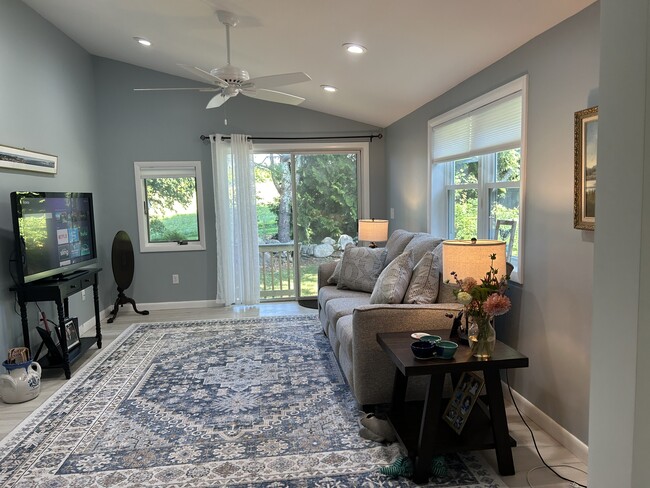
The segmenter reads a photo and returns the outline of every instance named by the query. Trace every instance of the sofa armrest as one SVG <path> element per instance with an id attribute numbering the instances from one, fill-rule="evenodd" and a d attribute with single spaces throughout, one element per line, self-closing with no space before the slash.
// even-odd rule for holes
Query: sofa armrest
<path id="1" fill-rule="evenodd" d="M 455 303 L 442 303 L 422 305 L 403 304 L 385 305 L 381 304 L 356 307 L 353 313 L 352 343 L 354 390 L 357 401 L 362 405 L 369 405 L 391 402 L 395 366 L 378 344 L 376 337 L 378 333 L 408 331 L 412 332 L 436 329 L 451 329 L 454 317 L 462 310 L 462 305 Z"/>
<path id="2" fill-rule="evenodd" d="M 323 287 L 329 285 L 328 280 L 332 275 L 335 269 L 337 263 L 337 260 L 331 261 L 318 265 L 318 290 Z"/>

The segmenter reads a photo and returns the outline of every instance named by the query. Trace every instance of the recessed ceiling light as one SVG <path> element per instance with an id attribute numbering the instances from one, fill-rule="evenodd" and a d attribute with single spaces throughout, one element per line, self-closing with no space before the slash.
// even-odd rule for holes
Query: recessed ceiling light
<path id="1" fill-rule="evenodd" d="M 140 37 L 134 37 L 134 41 L 135 40 L 140 44 L 147 47 L 151 46 L 151 42 L 148 40 L 144 38 Z"/>
<path id="2" fill-rule="evenodd" d="M 368 50 L 363 46 L 358 44 L 352 43 L 345 43 L 344 45 L 343 43 L 343 48 L 348 52 L 354 54 L 362 54 L 366 52 Z"/>
<path id="3" fill-rule="evenodd" d="M 320 85 L 323 90 L 329 92 L 336 92 L 337 90 L 337 88 L 333 86 L 329 85 Z"/>

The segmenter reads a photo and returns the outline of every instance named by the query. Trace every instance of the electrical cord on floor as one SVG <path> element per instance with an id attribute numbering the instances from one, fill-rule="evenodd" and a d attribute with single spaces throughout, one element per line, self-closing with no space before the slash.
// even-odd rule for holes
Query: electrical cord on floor
<path id="1" fill-rule="evenodd" d="M 535 437 L 533 432 L 521 413 L 517 404 L 514 398 L 510 384 L 508 375 L 508 371 L 506 368 L 505 372 L 506 380 L 508 386 L 508 390 L 512 401 L 518 414 L 522 421 L 529 431 L 531 435 L 536 452 L 545 467 L 547 468 L 557 476 L 561 479 L 573 484 L 571 485 L 583 488 L 587 488 L 587 486 L 565 477 L 561 475 L 553 469 L 553 466 L 548 465 L 542 456 L 537 445 Z M 528 480 L 528 474 L 527 476 L 527 482 Z"/>
<path id="2" fill-rule="evenodd" d="M 526 475 L 526 480 L 530 488 L 536 488 L 530 483 L 529 475 L 533 472 L 539 469 L 545 469 L 547 466 L 542 465 L 530 469 Z M 563 464 L 559 465 L 553 465 L 552 468 L 570 468 L 581 472 L 585 474 L 589 474 L 586 471 L 574 466 Z M 585 486 L 575 482 L 571 482 L 571 487 Z"/>

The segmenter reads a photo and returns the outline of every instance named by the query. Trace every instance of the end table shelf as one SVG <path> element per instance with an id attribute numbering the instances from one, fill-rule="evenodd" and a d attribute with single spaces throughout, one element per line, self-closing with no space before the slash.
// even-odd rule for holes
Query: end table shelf
<path id="1" fill-rule="evenodd" d="M 436 442 L 433 449 L 433 454 L 436 455 L 461 451 L 492 449 L 496 447 L 493 433 L 488 414 L 477 404 L 470 415 L 461 434 L 455 433 L 443 419 L 439 418 L 436 434 Z M 414 456 L 417 452 L 422 415 L 424 405 L 423 401 L 405 402 L 403 413 L 398 415 L 392 413 L 389 417 L 389 421 L 397 434 L 398 439 L 405 447 L 410 455 Z M 516 447 L 516 441 L 509 436 L 510 447 Z M 448 401 L 443 399 L 442 408 L 443 412 Z"/>
<path id="2" fill-rule="evenodd" d="M 62 361 L 54 363 L 46 355 L 38 360 L 42 368 L 62 368 L 67 379 L 71 377 L 70 365 L 82 356 L 92 345 L 97 344 L 98 349 L 102 347 L 102 338 L 99 306 L 98 283 L 98 274 L 102 268 L 85 268 L 60 278 L 55 278 L 36 281 L 31 283 L 15 285 L 9 289 L 16 293 L 16 297 L 19 304 L 24 345 L 33 353 L 30 342 L 30 333 L 26 303 L 31 302 L 52 301 L 56 304 L 58 323 L 60 325 L 65 323 L 65 319 L 69 317 L 69 309 L 68 298 L 88 287 L 92 286 L 95 318 L 95 337 L 89 338 L 80 338 L 80 346 L 68 351 L 66 333 L 61 334 L 59 347 Z"/>

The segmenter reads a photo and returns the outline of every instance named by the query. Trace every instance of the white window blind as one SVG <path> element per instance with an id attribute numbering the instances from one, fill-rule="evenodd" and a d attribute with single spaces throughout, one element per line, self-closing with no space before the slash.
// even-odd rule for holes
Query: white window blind
<path id="1" fill-rule="evenodd" d="M 521 146 L 522 106 L 522 91 L 510 95 L 490 103 L 439 125 L 432 127 L 432 162 L 439 162 L 456 160 L 478 154 L 485 154 Z"/>

